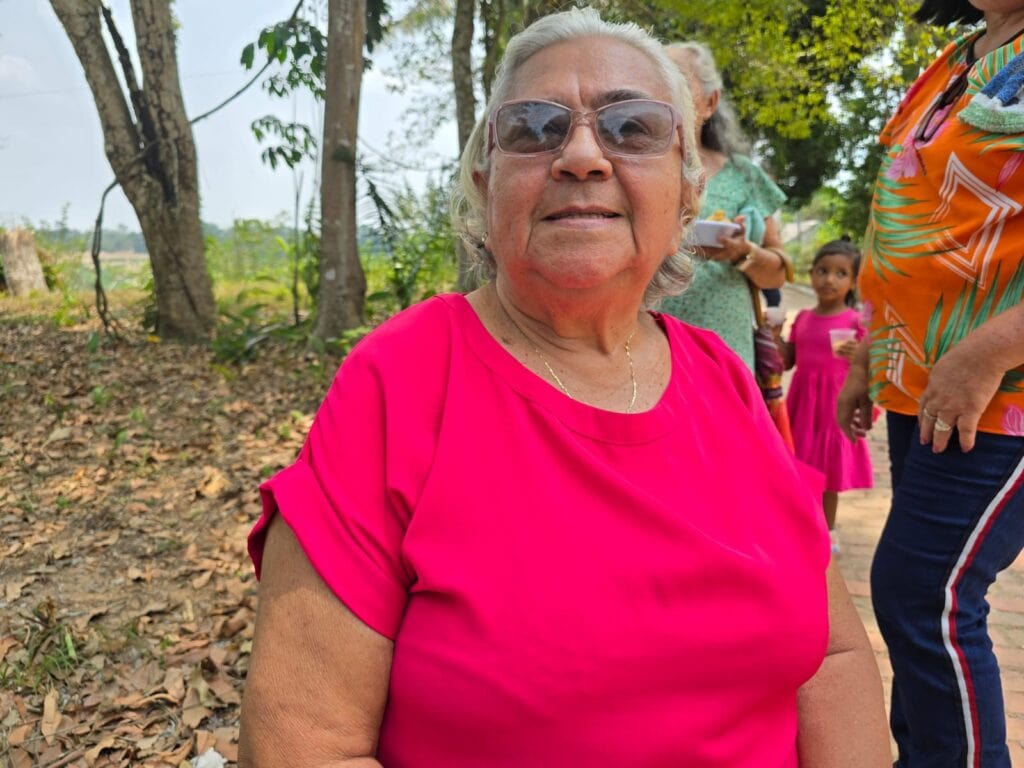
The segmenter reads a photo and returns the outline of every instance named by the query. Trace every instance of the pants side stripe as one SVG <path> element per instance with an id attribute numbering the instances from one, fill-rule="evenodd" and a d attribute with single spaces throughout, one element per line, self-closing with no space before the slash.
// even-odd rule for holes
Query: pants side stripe
<path id="1" fill-rule="evenodd" d="M 997 492 L 972 531 L 945 586 L 945 601 L 942 619 L 943 642 L 954 668 L 960 694 L 967 744 L 967 759 L 965 768 L 980 768 L 981 756 L 977 746 L 980 736 L 980 725 L 977 714 L 973 684 L 963 651 L 957 640 L 956 622 L 958 613 L 956 591 L 960 581 L 985 539 L 986 535 L 1009 500 L 1024 483 L 1024 458 L 1018 464 L 1002 488 Z"/>

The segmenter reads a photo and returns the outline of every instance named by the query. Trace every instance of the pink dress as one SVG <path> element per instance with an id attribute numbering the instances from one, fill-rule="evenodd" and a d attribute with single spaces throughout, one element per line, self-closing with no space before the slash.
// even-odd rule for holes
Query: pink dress
<path id="1" fill-rule="evenodd" d="M 643 414 L 610 413 L 574 401 L 519 363 L 486 329 L 463 296 L 437 296 L 390 319 L 353 349 L 329 390 L 297 462 L 263 484 L 264 514 L 250 536 L 250 553 L 259 569 L 265 525 L 279 511 L 330 590 L 367 625 L 394 641 L 393 667 L 377 756 L 387 768 L 639 767 L 643 768 L 797 768 L 797 690 L 820 666 L 828 640 L 825 570 L 830 552 L 820 507 L 820 475 L 801 468 L 783 446 L 747 369 L 716 337 L 657 314 L 672 349 L 671 383 L 658 405 Z"/>
<path id="2" fill-rule="evenodd" d="M 858 311 L 850 308 L 836 315 L 824 316 L 812 310 L 801 310 L 794 321 L 789 341 L 795 346 L 796 367 L 786 398 L 797 457 L 825 475 L 825 490 L 835 492 L 858 488 L 871 488 L 873 484 L 872 468 L 867 443 L 862 439 L 852 444 L 840 430 L 836 417 L 837 398 L 849 368 L 849 361 L 833 354 L 829 333 L 831 328 L 851 328 L 856 330 L 858 339 L 863 337 L 864 331 L 860 324 Z"/>

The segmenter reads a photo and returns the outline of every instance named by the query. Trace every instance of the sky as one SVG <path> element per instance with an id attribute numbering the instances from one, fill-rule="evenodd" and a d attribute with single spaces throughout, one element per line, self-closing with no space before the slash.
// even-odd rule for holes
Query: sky
<path id="1" fill-rule="evenodd" d="M 94 224 L 102 192 L 114 177 L 103 151 L 103 140 L 95 105 L 73 48 L 46 0 L 0 0 L 0 226 L 58 222 L 66 205 L 68 227 L 89 230 Z M 269 113 L 308 123 L 319 138 L 323 113 L 310 98 L 294 101 L 269 98 L 257 84 L 222 110 L 194 126 L 200 173 L 201 219 L 227 228 L 235 218 L 290 219 L 297 187 L 288 169 L 272 170 L 259 159 L 261 149 L 248 126 L 255 119 Z M 219 104 L 252 76 L 238 63 L 243 46 L 256 40 L 260 29 L 289 17 L 295 0 L 176 0 L 173 10 L 178 20 L 178 65 L 187 114 L 193 117 Z M 363 77 L 360 111 L 361 151 L 369 157 L 394 154 L 388 140 L 400 140 L 407 99 L 388 90 L 388 63 L 381 61 Z M 454 118 L 437 130 L 432 145 L 416 153 L 417 168 L 434 169 L 458 154 Z M 103 226 L 139 229 L 134 212 L 119 189 L 108 195 Z M 133 39 L 128 0 L 108 0 L 124 39 Z M 302 169 L 302 199 L 312 194 L 313 168 Z M 421 186 L 427 174 L 406 169 L 402 174 L 414 188 Z"/>

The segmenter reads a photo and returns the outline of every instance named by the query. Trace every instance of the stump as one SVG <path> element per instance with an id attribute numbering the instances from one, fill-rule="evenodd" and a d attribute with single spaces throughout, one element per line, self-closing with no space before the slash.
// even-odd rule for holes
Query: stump
<path id="1" fill-rule="evenodd" d="M 4 276 L 9 293 L 16 297 L 27 296 L 34 291 L 44 293 L 48 291 L 41 264 L 36 252 L 33 232 L 27 230 L 16 228 L 4 233 L 0 240 L 0 258 L 3 264 Z"/>

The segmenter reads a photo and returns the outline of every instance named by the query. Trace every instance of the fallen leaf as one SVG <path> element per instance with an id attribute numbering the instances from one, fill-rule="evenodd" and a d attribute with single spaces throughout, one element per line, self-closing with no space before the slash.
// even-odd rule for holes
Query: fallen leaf
<path id="1" fill-rule="evenodd" d="M 227 705 L 233 705 L 240 704 L 240 695 L 230 680 L 221 674 L 217 674 L 208 682 L 209 688 L 217 697 L 222 702 Z"/>
<path id="2" fill-rule="evenodd" d="M 78 632 L 84 632 L 87 626 L 92 619 L 104 615 L 108 613 L 108 608 L 104 606 L 89 609 L 82 615 L 72 620 L 72 624 Z"/>
<path id="3" fill-rule="evenodd" d="M 216 498 L 224 494 L 228 489 L 230 484 L 227 478 L 217 467 L 207 466 L 203 467 L 203 478 L 197 491 L 198 495 L 207 498 Z"/>
<path id="4" fill-rule="evenodd" d="M 202 730 L 196 730 L 194 734 L 195 746 L 195 753 L 200 756 L 209 750 L 213 749 L 216 743 L 216 738 L 212 731 Z"/>
<path id="5" fill-rule="evenodd" d="M 182 723 L 188 727 L 194 730 L 208 717 L 212 714 L 212 710 L 200 705 L 187 708 L 183 710 L 181 717 Z"/>
<path id="6" fill-rule="evenodd" d="M 54 442 L 60 442 L 69 439 L 73 433 L 70 427 L 58 427 L 51 432 L 44 442 L 44 445 Z"/>
<path id="7" fill-rule="evenodd" d="M 0 662 L 2 662 L 8 651 L 14 647 L 20 645 L 19 641 L 12 637 L 11 636 L 0 638 Z"/>
<path id="8" fill-rule="evenodd" d="M 139 614 L 141 616 L 146 616 L 152 614 L 157 614 L 167 612 L 170 606 L 167 602 L 159 601 L 149 601 Z"/>
<path id="9" fill-rule="evenodd" d="M 43 714 L 40 723 L 40 731 L 48 745 L 52 745 L 54 741 L 54 736 L 58 730 L 62 717 L 59 708 L 59 692 L 55 689 L 51 689 L 44 698 L 43 709 Z"/>
<path id="10" fill-rule="evenodd" d="M 28 734 L 30 729 L 30 725 L 23 725 L 13 728 L 7 735 L 7 744 L 12 747 L 19 746 L 24 743 Z"/>
<path id="11" fill-rule="evenodd" d="M 35 575 L 9 582 L 5 585 L 5 596 L 8 602 L 12 603 L 16 601 L 20 598 L 23 588 L 31 584 L 36 581 Z"/>
<path id="12" fill-rule="evenodd" d="M 102 738 L 102 740 L 86 751 L 84 757 L 88 766 L 94 765 L 102 752 L 116 745 L 117 741 L 115 737 L 109 735 Z"/>

